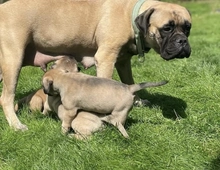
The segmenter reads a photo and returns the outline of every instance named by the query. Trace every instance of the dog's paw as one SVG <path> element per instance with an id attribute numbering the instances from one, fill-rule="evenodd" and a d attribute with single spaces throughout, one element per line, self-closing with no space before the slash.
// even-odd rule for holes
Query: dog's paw
<path id="1" fill-rule="evenodd" d="M 139 107 L 143 107 L 150 106 L 151 105 L 150 101 L 149 101 L 146 99 L 144 99 L 144 100 L 139 98 L 134 101 L 134 106 Z"/>
<path id="2" fill-rule="evenodd" d="M 89 139 L 90 136 L 88 136 L 81 134 L 72 133 L 68 134 L 68 137 L 77 139 L 78 140 L 85 140 Z"/>
<path id="3" fill-rule="evenodd" d="M 70 131 L 70 127 L 62 126 L 61 132 L 63 133 L 61 134 L 68 135 L 69 131 Z"/>
<path id="4" fill-rule="evenodd" d="M 11 126 L 17 131 L 24 131 L 28 130 L 28 127 L 25 125 L 21 123 L 14 125 Z"/>

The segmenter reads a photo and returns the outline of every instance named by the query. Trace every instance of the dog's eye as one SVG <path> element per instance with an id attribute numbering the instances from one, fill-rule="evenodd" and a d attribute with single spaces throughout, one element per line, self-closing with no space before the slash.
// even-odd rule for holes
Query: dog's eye
<path id="1" fill-rule="evenodd" d="M 162 27 L 162 30 L 166 33 L 172 32 L 173 31 L 175 26 L 175 22 L 174 21 L 170 21 Z"/>
<path id="2" fill-rule="evenodd" d="M 185 33 L 186 36 L 189 36 L 191 27 L 191 25 L 187 24 L 186 24 L 183 29 Z"/>
<path id="3" fill-rule="evenodd" d="M 185 25 L 184 29 L 189 32 L 191 28 L 191 25 Z"/>
<path id="4" fill-rule="evenodd" d="M 191 23 L 187 21 L 185 21 L 184 25 L 186 30 L 190 30 L 191 28 Z"/>
<path id="5" fill-rule="evenodd" d="M 164 26 L 163 29 L 164 32 L 171 32 L 173 29 L 173 27 L 171 26 Z"/>
<path id="6" fill-rule="evenodd" d="M 191 28 L 191 23 L 190 23 L 186 21 L 184 25 L 183 24 L 183 29 L 185 33 L 186 36 L 190 36 L 189 35 Z"/>

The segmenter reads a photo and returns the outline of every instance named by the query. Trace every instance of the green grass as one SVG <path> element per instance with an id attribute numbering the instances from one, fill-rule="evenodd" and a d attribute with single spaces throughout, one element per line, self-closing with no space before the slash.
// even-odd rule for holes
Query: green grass
<path id="1" fill-rule="evenodd" d="M 191 2 L 180 3 L 186 7 L 192 12 L 193 26 L 190 38 L 192 50 L 191 58 L 186 59 L 169 61 L 165 61 L 152 51 L 146 55 L 146 59 L 144 63 L 139 63 L 137 57 L 133 57 L 132 61 L 134 78 L 136 82 L 149 81 L 156 81 L 164 79 L 170 80 L 168 84 L 164 86 L 141 91 L 140 94 L 142 98 L 146 98 L 151 101 L 152 107 L 134 107 L 130 113 L 126 123 L 126 128 L 131 139 L 124 139 L 117 129 L 111 126 L 107 126 L 103 131 L 95 133 L 93 137 L 87 141 L 79 141 L 66 137 L 60 133 L 61 125 L 60 120 L 42 116 L 39 112 L 31 113 L 25 108 L 19 112 L 19 119 L 29 127 L 29 131 L 23 132 L 16 132 L 10 129 L 1 110 L 0 119 L 0 169 L 5 170 L 43 169 L 52 170 L 58 169 L 101 170 L 131 170 L 135 169 L 160 170 L 220 170 L 220 75 L 220 40 L 219 36 L 220 24 L 219 20 L 220 14 L 215 11 L 220 8 L 218 1 L 206 2 Z M 22 70 L 16 94 L 16 99 L 19 99 L 35 89 L 41 87 L 41 77 L 43 74 L 40 68 L 27 67 Z M 91 69 L 85 72 L 91 74 L 95 74 L 95 70 Z M 113 79 L 118 79 L 116 72 Z"/>

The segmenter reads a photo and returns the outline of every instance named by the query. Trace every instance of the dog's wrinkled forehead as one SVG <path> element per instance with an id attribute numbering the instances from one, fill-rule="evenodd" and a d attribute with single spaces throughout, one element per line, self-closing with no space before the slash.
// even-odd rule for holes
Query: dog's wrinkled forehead
<path id="1" fill-rule="evenodd" d="M 178 25 L 182 25 L 186 24 L 186 22 L 191 25 L 191 17 L 189 11 L 185 8 L 181 6 L 174 4 L 170 4 L 167 6 L 162 8 L 162 7 L 158 6 L 156 7 L 154 12 L 151 17 L 150 21 L 150 25 L 153 25 L 159 28 L 172 22 L 173 24 Z M 162 9 L 163 10 L 159 10 L 161 7 Z"/>

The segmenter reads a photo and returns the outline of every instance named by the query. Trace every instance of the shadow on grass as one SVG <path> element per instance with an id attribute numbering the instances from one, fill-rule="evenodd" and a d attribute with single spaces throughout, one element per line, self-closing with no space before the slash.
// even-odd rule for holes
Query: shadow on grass
<path id="1" fill-rule="evenodd" d="M 207 169 L 214 170 L 220 170 L 220 153 L 216 159 L 215 159 L 208 165 Z"/>
<path id="2" fill-rule="evenodd" d="M 142 99 L 146 99 L 150 101 L 151 104 L 150 107 L 157 106 L 162 110 L 162 113 L 164 117 L 175 120 L 181 118 L 186 118 L 187 116 L 185 112 L 187 105 L 185 101 L 179 98 L 162 94 L 156 93 L 151 94 L 146 91 L 147 90 L 143 90 L 141 91 L 140 91 L 139 95 Z"/>

